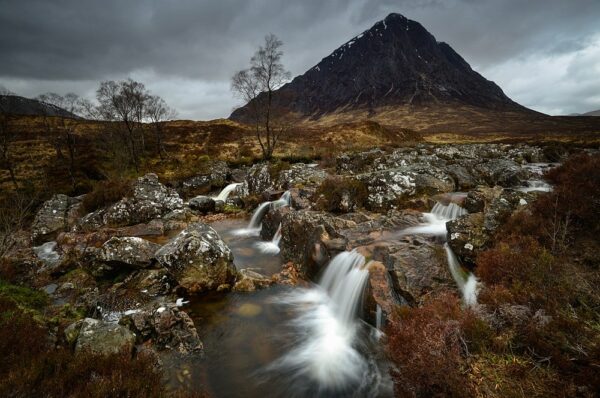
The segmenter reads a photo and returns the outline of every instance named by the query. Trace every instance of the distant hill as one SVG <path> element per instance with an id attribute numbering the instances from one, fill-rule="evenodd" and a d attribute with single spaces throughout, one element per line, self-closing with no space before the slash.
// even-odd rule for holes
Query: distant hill
<path id="1" fill-rule="evenodd" d="M 337 122 L 353 119 L 356 114 L 383 122 L 399 118 L 405 118 L 405 114 L 430 108 L 463 111 L 467 108 L 470 114 L 489 111 L 496 112 L 508 112 L 538 116 L 542 115 L 512 101 L 494 82 L 488 80 L 472 69 L 468 63 L 446 43 L 438 42 L 422 25 L 399 14 L 391 14 L 371 28 L 347 42 L 301 76 L 297 77 L 277 91 L 275 97 L 279 106 L 307 120 L 333 119 Z M 239 121 L 249 121 L 249 107 L 245 106 L 234 111 L 229 118 Z"/>
<path id="2" fill-rule="evenodd" d="M 0 97 L 0 110 L 8 114 L 34 116 L 58 116 L 72 118 L 78 118 L 80 117 L 57 106 L 36 100 L 14 95 L 4 95 Z"/>
<path id="3" fill-rule="evenodd" d="M 600 116 L 600 109 L 599 110 L 591 111 L 583 114 L 580 116 Z"/>

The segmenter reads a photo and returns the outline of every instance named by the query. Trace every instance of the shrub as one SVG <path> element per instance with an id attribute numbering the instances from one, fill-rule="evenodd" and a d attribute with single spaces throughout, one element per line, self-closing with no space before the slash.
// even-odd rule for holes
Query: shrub
<path id="1" fill-rule="evenodd" d="M 461 312 L 459 302 L 454 296 L 444 295 L 418 308 L 405 308 L 399 311 L 400 320 L 388 328 L 387 333 L 389 337 L 388 347 L 391 358 L 396 365 L 396 370 L 392 371 L 396 396 L 428 397 L 437 396 L 467 397 L 472 395 L 471 389 L 463 374 L 466 364 L 461 355 L 461 335 L 460 324 Z"/>
<path id="2" fill-rule="evenodd" d="M 366 202 L 368 195 L 368 191 L 364 183 L 356 179 L 334 176 L 324 180 L 315 192 L 313 200 L 317 203 L 317 207 L 323 210 L 333 212 L 352 212 L 358 208 L 363 207 Z"/>
<path id="3" fill-rule="evenodd" d="M 26 287 L 18 286 L 10 284 L 0 281 L 0 297 L 10 300 L 21 307 L 36 310 L 41 310 L 49 303 L 48 297 L 44 292 Z"/>
<path id="4" fill-rule="evenodd" d="M 86 214 L 94 211 L 100 208 L 113 204 L 123 198 L 132 195 L 132 189 L 130 180 L 121 179 L 115 179 L 111 180 L 99 181 L 94 187 L 94 189 L 85 196 L 82 202 L 82 209 Z"/>

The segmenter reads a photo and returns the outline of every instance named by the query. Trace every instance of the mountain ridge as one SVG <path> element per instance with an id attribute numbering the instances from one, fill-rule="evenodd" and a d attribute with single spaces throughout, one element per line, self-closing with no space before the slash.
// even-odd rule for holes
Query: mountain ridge
<path id="1" fill-rule="evenodd" d="M 318 120 L 326 115 L 358 110 L 366 111 L 369 116 L 375 116 L 380 108 L 393 106 L 422 108 L 435 105 L 454 106 L 470 106 L 498 111 L 510 111 L 540 114 L 518 104 L 505 95 L 501 88 L 472 69 L 464 59 L 445 42 L 440 42 L 419 23 L 393 13 L 343 44 L 303 74 L 298 76 L 275 92 L 277 105 L 303 118 Z M 244 106 L 232 112 L 230 118 L 239 121 L 247 120 L 248 108 Z"/>
<path id="2" fill-rule="evenodd" d="M 16 95 L 0 95 L 0 110 L 8 114 L 26 116 L 57 116 L 71 118 L 80 118 L 80 117 L 62 108 L 45 102 Z"/>

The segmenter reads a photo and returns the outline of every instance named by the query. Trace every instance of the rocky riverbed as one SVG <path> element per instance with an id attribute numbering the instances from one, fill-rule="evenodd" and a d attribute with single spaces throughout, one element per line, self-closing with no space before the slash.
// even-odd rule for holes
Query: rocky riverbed
<path id="1" fill-rule="evenodd" d="M 98 353 L 125 351 L 153 356 L 172 384 L 203 388 L 218 396 L 260 396 L 264 391 L 259 375 L 249 381 L 250 369 L 263 370 L 282 350 L 251 336 L 275 330 L 290 319 L 289 313 L 271 307 L 282 291 L 301 289 L 318 280 L 331 260 L 341 253 L 356 249 L 367 261 L 368 275 L 360 302 L 360 317 L 374 328 L 394 321 L 394 308 L 405 305 L 417 306 L 428 296 L 447 291 L 459 294 L 464 284 L 458 278 L 476 269 L 478 253 L 491 246 L 494 234 L 514 212 L 525 211 L 531 202 L 552 187 L 543 184 L 543 171 L 556 165 L 556 157 L 549 157 L 542 148 L 525 145 L 420 145 L 415 147 L 344 154 L 335 159 L 335 165 L 325 168 L 318 164 L 260 164 L 231 170 L 225 162 L 214 162 L 212 172 L 168 185 L 152 173 L 134 180 L 130 196 L 88 214 L 82 214 L 82 197 L 54 196 L 39 208 L 30 230 L 21 232 L 6 258 L 26 271 L 22 279 L 49 294 L 55 312 L 68 305 L 77 316 L 72 319 L 62 318 L 53 338 L 57 343 Z M 222 342 L 228 355 L 249 346 L 253 354 L 241 354 L 236 363 L 221 370 L 210 369 L 212 361 L 222 365 L 229 360 L 218 353 Z M 259 203 L 265 203 L 255 234 L 246 223 Z M 247 393 L 224 388 L 230 376 L 235 387 L 247 382 Z M 444 242 L 457 260 L 459 269 L 451 269 Z M 270 242 L 279 250 L 261 251 L 260 242 Z M 228 328 L 236 328 L 236 338 L 227 339 Z M 388 394 L 384 381 L 380 391 L 368 394 Z M 464 210 L 450 216 L 451 205 Z M 436 204 L 449 215 L 431 211 Z M 437 230 L 418 228 L 436 224 Z M 471 298 L 464 303 L 477 305 Z M 372 343 L 367 350 L 376 351 Z"/>

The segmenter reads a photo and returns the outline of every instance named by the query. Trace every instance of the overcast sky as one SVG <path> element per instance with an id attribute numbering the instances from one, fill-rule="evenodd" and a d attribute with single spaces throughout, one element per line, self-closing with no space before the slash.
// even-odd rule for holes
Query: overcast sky
<path id="1" fill-rule="evenodd" d="M 391 12 L 397 12 L 424 25 L 437 39 L 448 43 L 485 77 L 498 83 L 509 97 L 526 106 L 550 114 L 582 113 L 600 108 L 600 0 L 304 0 L 300 1 L 252 0 L 0 0 L 0 84 L 19 95 L 32 96 L 51 90 L 62 94 L 70 91 L 92 98 L 100 80 L 131 78 L 145 83 L 152 92 L 162 96 L 178 111 L 181 118 L 208 119 L 228 116 L 233 107 L 239 104 L 230 91 L 229 79 L 235 71 L 246 67 L 248 60 L 267 32 L 276 33 L 284 42 L 284 63 L 294 76 L 303 73 L 352 37 L 367 29 Z"/>

